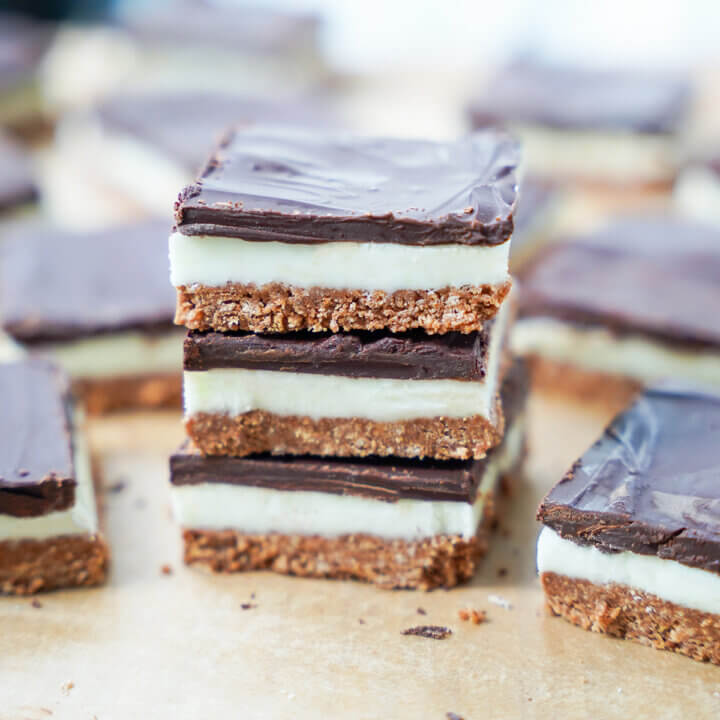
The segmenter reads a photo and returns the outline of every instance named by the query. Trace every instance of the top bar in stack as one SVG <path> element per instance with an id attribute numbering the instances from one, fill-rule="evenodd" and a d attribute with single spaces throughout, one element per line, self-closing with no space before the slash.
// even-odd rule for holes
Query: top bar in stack
<path id="1" fill-rule="evenodd" d="M 504 134 L 488 131 L 451 143 L 410 140 L 377 140 L 283 128 L 248 128 L 235 130 L 223 141 L 197 182 L 184 190 L 176 206 L 176 228 L 170 239 L 171 275 L 178 292 L 176 322 L 196 330 L 271 332 L 386 329 L 397 333 L 416 328 L 432 333 L 480 331 L 484 321 L 495 315 L 509 290 L 508 257 L 516 195 L 515 172 L 518 156 L 516 144 Z"/>

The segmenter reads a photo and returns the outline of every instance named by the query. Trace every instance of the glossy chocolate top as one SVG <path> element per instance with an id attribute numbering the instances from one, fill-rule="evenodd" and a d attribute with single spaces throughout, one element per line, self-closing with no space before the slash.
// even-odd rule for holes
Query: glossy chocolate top
<path id="1" fill-rule="evenodd" d="M 395 334 L 386 331 L 368 332 L 315 333 L 303 332 L 268 335 L 245 333 L 189 332 L 184 343 L 184 370 L 200 371 L 218 368 L 241 368 L 287 372 L 336 375 L 351 377 L 420 379 L 445 378 L 464 380 L 481 380 L 485 377 L 491 321 L 482 332 L 469 334 L 451 333 L 443 335 L 428 335 L 419 331 Z"/>
<path id="2" fill-rule="evenodd" d="M 0 212 L 12 210 L 18 207 L 35 201 L 37 197 L 37 188 L 34 182 L 31 163 L 29 157 L 21 148 L 0 132 Z"/>
<path id="3" fill-rule="evenodd" d="M 76 483 L 74 471 L 68 386 L 66 380 L 56 368 L 41 362 L 33 361 L 25 363 L 0 364 L 0 395 L 3 405 L 3 428 L 0 434 L 0 514 L 21 517 L 39 516 L 69 508 L 74 504 Z"/>
<path id="4" fill-rule="evenodd" d="M 608 551 L 628 551 L 677 561 L 687 565 L 720 573 L 720 397 L 667 388 L 649 390 L 611 424 L 600 439 L 574 465 L 559 484 L 546 497 L 538 511 L 538 519 L 565 537 L 581 544 L 591 544 Z"/>
<path id="5" fill-rule="evenodd" d="M 716 347 L 720 340 L 720 230 L 686 221 L 664 217 L 620 219 L 601 231 L 553 246 L 539 256 L 522 276 L 520 298 L 520 316 L 549 316 L 579 324 L 599 325 L 620 333 L 640 333 L 661 340 Z"/>
<path id="6" fill-rule="evenodd" d="M 313 491 L 366 497 L 393 502 L 403 498 L 441 501 L 474 502 L 488 464 L 499 450 L 490 450 L 484 459 L 465 461 L 444 461 L 389 458 L 339 459 L 302 456 L 278 456 L 260 455 L 241 458 L 218 456 L 204 457 L 186 443 L 170 458 L 171 482 L 175 485 L 209 483 L 221 483 L 256 486 L 288 491 Z M 502 404 L 508 408 L 506 426 L 511 426 L 524 406 L 528 384 L 526 366 L 518 360 L 507 373 L 502 388 Z"/>
<path id="7" fill-rule="evenodd" d="M 470 116 L 474 127 L 484 127 L 490 125 L 538 125 L 562 129 L 624 131 L 650 133 L 672 133 L 679 128 L 689 106 L 690 90 L 688 83 L 671 75 L 647 72 L 607 71 L 544 65 L 527 62 L 516 62 L 503 69 L 493 78 L 481 97 L 470 106 Z"/>
<path id="8" fill-rule="evenodd" d="M 318 107 L 304 104 L 245 98 L 216 93 L 179 92 L 173 93 L 127 95 L 114 97 L 104 102 L 96 111 L 104 131 L 130 137 L 168 156 L 187 171 L 188 182 L 192 181 L 205 164 L 209 155 L 230 126 L 249 124 L 256 122 L 292 122 L 296 124 L 321 125 L 328 122 L 329 111 L 322 104 Z"/>
<path id="9" fill-rule="evenodd" d="M 413 140 L 364 139 L 343 134 L 274 127 L 252 127 L 234 131 L 213 155 L 199 182 L 185 189 L 176 207 L 177 229 L 184 234 L 231 236 L 250 240 L 310 243 L 337 241 L 397 243 L 416 245 L 459 244 L 500 244 L 507 241 L 512 231 L 516 197 L 515 170 L 518 160 L 517 144 L 503 133 L 488 131 L 448 143 Z"/>
<path id="10" fill-rule="evenodd" d="M 164 222 L 149 222 L 90 234 L 74 234 L 30 226 L 9 235 L 0 249 L 2 258 L 0 292 L 4 330 L 17 339 L 27 343 L 75 339 L 101 333 L 133 329 L 148 331 L 171 330 L 175 306 L 175 293 L 168 281 L 167 226 Z"/>

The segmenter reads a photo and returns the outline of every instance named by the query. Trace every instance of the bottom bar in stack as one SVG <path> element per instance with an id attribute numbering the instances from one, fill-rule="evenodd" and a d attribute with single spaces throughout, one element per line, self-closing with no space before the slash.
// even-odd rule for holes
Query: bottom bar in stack
<path id="1" fill-rule="evenodd" d="M 525 454 L 524 411 L 527 388 L 527 371 L 522 361 L 516 361 L 505 377 L 501 393 L 507 428 L 503 441 L 480 460 L 456 461 L 410 460 L 393 458 L 335 459 L 300 456 L 205 457 L 187 443 L 170 459 L 173 507 L 183 531 L 186 564 L 203 564 L 220 573 L 261 569 L 301 576 L 367 580 L 385 588 L 419 588 L 450 587 L 469 579 L 486 548 L 487 534 L 496 516 L 498 490 L 510 490 L 509 480 L 519 469 Z"/>

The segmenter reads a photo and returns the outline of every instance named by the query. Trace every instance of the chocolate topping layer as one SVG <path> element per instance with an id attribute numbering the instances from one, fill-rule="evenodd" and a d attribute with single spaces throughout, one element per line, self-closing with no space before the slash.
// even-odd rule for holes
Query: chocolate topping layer
<path id="1" fill-rule="evenodd" d="M 567 129 L 624 131 L 650 133 L 672 133 L 678 129 L 689 106 L 690 86 L 684 79 L 663 74 L 644 72 L 603 71 L 517 62 L 501 70 L 492 80 L 482 95 L 468 109 L 474 127 L 508 124 L 520 125 L 527 124 Z"/>
<path id="2" fill-rule="evenodd" d="M 387 331 L 369 332 L 315 333 L 303 332 L 269 335 L 246 333 L 189 332 L 184 343 L 184 370 L 201 371 L 216 368 L 238 368 L 359 377 L 419 379 L 448 378 L 463 380 L 483 380 L 486 370 L 490 328 L 494 321 L 490 321 L 482 332 L 469 334 L 453 333 L 431 336 L 419 331 L 394 334 Z"/>
<path id="3" fill-rule="evenodd" d="M 175 306 L 175 292 L 168 283 L 167 226 L 159 221 L 82 235 L 28 227 L 8 236 L 0 250 L 2 258 L 0 293 L 0 303 L 3 308 L 3 328 L 16 339 L 29 343 L 69 340 L 115 331 L 135 329 L 151 332 L 172 329 Z"/>
<path id="4" fill-rule="evenodd" d="M 720 573 L 720 403 L 720 397 L 667 388 L 649 390 L 612 422 L 603 435 L 577 462 L 545 499 L 538 510 L 538 519 L 564 537 L 581 544 L 591 544 L 608 551 L 629 551 L 677 561 L 684 564 Z"/>
<path id="5" fill-rule="evenodd" d="M 0 365 L 0 394 L 3 404 L 3 427 L 0 436 L 0 514 L 22 517 L 38 516 L 73 507 L 75 496 L 75 484 L 68 387 L 65 379 L 56 368 L 45 363 L 33 361 Z"/>
<path id="6" fill-rule="evenodd" d="M 0 212 L 11 210 L 19 206 L 33 202 L 37 199 L 37 188 L 34 182 L 30 160 L 26 153 L 16 144 L 0 132 Z"/>
<path id="7" fill-rule="evenodd" d="M 553 246 L 539 256 L 523 276 L 520 295 L 520 316 L 550 316 L 580 324 L 601 325 L 619 333 L 638 332 L 660 340 L 712 346 L 720 345 L 720 230 L 677 219 L 659 217 L 630 219 L 619 221 L 596 233 Z"/>
<path id="8" fill-rule="evenodd" d="M 97 114 L 104 130 L 132 137 L 169 156 L 188 171 L 188 180 L 193 179 L 205 164 L 208 156 L 229 126 L 259 122 L 289 122 L 319 126 L 327 122 L 328 110 L 296 102 L 288 103 L 246 98 L 215 93 L 179 93 L 128 95 L 109 99 L 98 108 Z"/>
<path id="9" fill-rule="evenodd" d="M 258 455 L 246 457 L 203 456 L 187 442 L 170 458 L 171 482 L 175 485 L 209 483 L 237 484 L 291 491 L 310 491 L 363 496 L 392 502 L 405 498 L 441 501 L 475 502 L 478 487 L 495 451 L 490 450 L 484 459 L 463 461 L 455 460 L 442 461 L 390 458 L 336 459 L 305 456 L 280 456 Z M 517 418 L 524 404 L 528 386 L 527 368 L 522 361 L 516 361 L 506 375 L 502 389 L 503 404 L 509 411 L 506 428 Z"/>
<path id="10" fill-rule="evenodd" d="M 329 134 L 286 128 L 251 127 L 231 133 L 212 157 L 198 182 L 185 189 L 176 205 L 176 228 L 184 234 L 238 237 L 247 240 L 311 243 L 344 241 L 436 245 L 440 244 L 493 245 L 505 243 L 512 233 L 516 195 L 515 168 L 518 162 L 518 145 L 507 136 L 490 130 L 450 143 L 409 140 L 364 139 L 342 134 Z"/>

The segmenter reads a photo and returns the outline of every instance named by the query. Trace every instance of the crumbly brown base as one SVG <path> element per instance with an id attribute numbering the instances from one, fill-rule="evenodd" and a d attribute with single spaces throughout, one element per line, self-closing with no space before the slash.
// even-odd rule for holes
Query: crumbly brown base
<path id="1" fill-rule="evenodd" d="M 456 288 L 447 287 L 439 290 L 401 290 L 392 293 L 355 289 L 299 288 L 276 283 L 262 285 L 229 283 L 221 287 L 199 285 L 179 287 L 175 322 L 195 330 L 271 332 L 285 332 L 299 330 L 324 331 L 388 329 L 394 333 L 419 328 L 431 334 L 453 331 L 467 333 L 480 330 L 484 322 L 495 315 L 511 287 L 510 281 L 503 284 Z"/>
<path id="2" fill-rule="evenodd" d="M 182 408 L 182 377 L 179 373 L 137 375 L 124 377 L 96 378 L 79 379 L 73 383 L 74 389 L 83 400 L 86 411 L 94 416 L 120 410 Z"/>
<path id="3" fill-rule="evenodd" d="M 243 456 L 255 453 L 328 455 L 341 457 L 388 456 L 419 458 L 454 459 L 481 458 L 502 439 L 504 424 L 501 407 L 498 402 L 495 425 L 481 415 L 464 418 L 425 418 L 395 422 L 378 422 L 362 418 L 324 418 L 316 420 L 305 416 L 283 416 L 257 410 L 235 416 L 219 413 L 196 413 L 186 419 L 186 430 L 196 447 L 204 454 Z"/>
<path id="4" fill-rule="evenodd" d="M 454 586 L 471 578 L 478 561 L 486 552 L 487 544 L 484 532 L 472 539 L 443 535 L 417 541 L 389 540 L 365 534 L 343 536 L 335 538 L 282 534 L 250 535 L 231 530 L 209 531 L 188 529 L 183 532 L 185 563 L 205 565 L 215 572 L 235 572 L 255 570 L 271 570 L 278 573 L 304 577 L 363 580 L 387 589 L 428 589 Z"/>
<path id="5" fill-rule="evenodd" d="M 663 600 L 657 596 L 621 585 L 600 586 L 585 580 L 570 578 L 553 573 L 543 573 L 541 579 L 549 609 L 554 613 L 587 630 L 633 640 L 659 649 L 668 650 L 702 661 L 720 664 L 720 616 L 680 606 Z"/>
<path id="6" fill-rule="evenodd" d="M 610 374 L 585 370 L 571 365 L 536 356 L 528 357 L 531 373 L 531 379 L 533 387 L 542 391 L 567 396 L 581 402 L 590 401 L 605 400 L 614 407 L 627 405 L 643 388 L 642 383 L 632 379 Z"/>
<path id="7" fill-rule="evenodd" d="M 25 595 L 64 588 L 99 585 L 104 582 L 109 564 L 109 553 L 106 543 L 99 535 L 70 535 L 38 540 L 8 540 L 0 542 L 0 594 Z"/>

